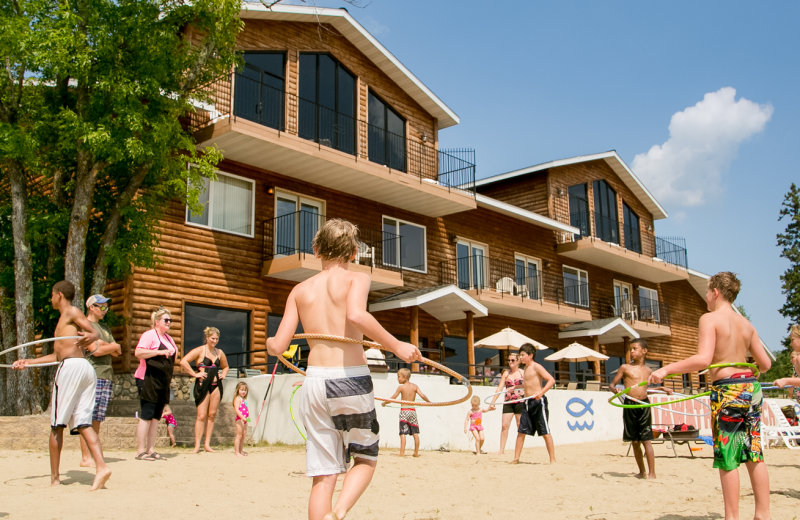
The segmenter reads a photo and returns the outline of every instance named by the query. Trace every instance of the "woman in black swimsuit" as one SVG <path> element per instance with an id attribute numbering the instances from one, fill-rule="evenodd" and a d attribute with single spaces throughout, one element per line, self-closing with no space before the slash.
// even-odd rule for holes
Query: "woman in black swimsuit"
<path id="1" fill-rule="evenodd" d="M 207 327 L 204 331 L 206 339 L 205 344 L 192 350 L 182 358 L 181 363 L 184 372 L 196 378 L 194 389 L 194 396 L 197 409 L 197 417 L 195 425 L 195 447 L 192 453 L 198 453 L 200 449 L 200 444 L 205 432 L 205 438 L 204 451 L 209 452 L 214 452 L 210 445 L 215 419 L 223 392 L 222 380 L 226 377 L 229 367 L 224 353 L 216 347 L 220 337 L 219 329 L 212 327 Z M 196 371 L 190 365 L 193 361 L 196 365 Z"/>
<path id="2" fill-rule="evenodd" d="M 519 356 L 517 352 L 508 353 L 508 359 L 509 369 L 504 370 L 500 381 L 497 387 L 497 393 L 506 390 L 505 401 L 515 400 L 523 397 L 524 392 L 521 388 L 518 390 L 513 390 L 514 387 L 523 383 L 523 373 L 519 367 Z M 524 403 L 503 404 L 502 425 L 499 455 L 503 455 L 512 419 L 515 416 L 517 428 L 519 428 L 521 414 L 524 409 Z M 492 406 L 497 400 L 500 395 L 495 395 L 492 401 Z"/>

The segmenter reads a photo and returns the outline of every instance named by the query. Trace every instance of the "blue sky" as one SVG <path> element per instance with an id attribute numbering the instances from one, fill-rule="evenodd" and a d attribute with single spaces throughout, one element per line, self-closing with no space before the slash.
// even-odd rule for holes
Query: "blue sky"
<path id="1" fill-rule="evenodd" d="M 777 219 L 783 197 L 798 176 L 792 156 L 800 136 L 800 70 L 798 61 L 800 2 L 662 2 L 420 1 L 374 0 L 361 10 L 333 0 L 316 2 L 319 6 L 347 7 L 349 12 L 462 118 L 460 125 L 440 132 L 441 147 L 475 147 L 480 178 L 547 161 L 615 149 L 658 198 L 671 217 L 656 223 L 656 234 L 686 237 L 690 267 L 707 274 L 727 269 L 739 273 L 744 286 L 737 302 L 745 307 L 765 342 L 776 351 L 789 323 L 777 313 L 784 300 L 779 277 L 789 264 L 780 258 L 775 236 L 786 227 Z"/>

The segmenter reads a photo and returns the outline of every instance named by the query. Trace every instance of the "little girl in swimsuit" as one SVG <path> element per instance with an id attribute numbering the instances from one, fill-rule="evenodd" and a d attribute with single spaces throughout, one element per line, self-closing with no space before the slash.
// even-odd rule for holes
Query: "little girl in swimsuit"
<path id="1" fill-rule="evenodd" d="M 481 449 L 485 439 L 482 422 L 482 413 L 495 410 L 495 406 L 483 407 L 480 406 L 480 398 L 477 396 L 473 396 L 471 402 L 471 408 L 468 412 L 466 418 L 464 428 L 466 434 L 469 430 L 475 439 L 476 455 L 486 454 Z"/>
<path id="2" fill-rule="evenodd" d="M 248 385 L 244 382 L 239 382 L 236 387 L 233 401 L 233 405 L 236 415 L 235 423 L 236 429 L 236 434 L 234 442 L 234 452 L 236 456 L 247 456 L 248 454 L 242 450 L 244 444 L 247 431 L 247 426 L 250 421 L 249 410 L 245 400 L 249 392 Z"/>
<path id="3" fill-rule="evenodd" d="M 171 446 L 176 446 L 176 441 L 174 431 L 177 426 L 177 422 L 169 405 L 170 404 L 165 404 L 163 412 L 162 417 L 167 425 L 167 429 L 170 440 Z"/>

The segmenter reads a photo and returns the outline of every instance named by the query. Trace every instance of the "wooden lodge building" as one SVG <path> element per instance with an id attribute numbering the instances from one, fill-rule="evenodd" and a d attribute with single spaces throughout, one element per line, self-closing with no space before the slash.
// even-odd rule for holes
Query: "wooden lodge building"
<path id="1" fill-rule="evenodd" d="M 217 145 L 226 158 L 219 166 L 218 180 L 206 183 L 204 214 L 194 214 L 176 202 L 164 213 L 159 251 L 162 262 L 155 270 L 137 268 L 129 279 L 108 285 L 114 310 L 128 319 L 115 333 L 124 349 L 114 369 L 128 375 L 138 364 L 133 352 L 140 335 L 150 328 L 150 312 L 162 305 L 173 313 L 171 333 L 182 353 L 202 344 L 205 326 L 221 328 L 221 344 L 232 366 L 265 369 L 265 339 L 276 331 L 293 285 L 320 272 L 321 264 L 310 251 L 311 237 L 326 218 L 344 218 L 358 225 L 362 244 L 351 268 L 371 275 L 370 310 L 390 332 L 425 349 L 425 355 L 471 375 L 488 358 L 502 365 L 506 352 L 473 348 L 473 342 L 509 326 L 557 351 L 576 340 L 612 357 L 599 368 L 576 363 L 544 364 L 562 380 L 587 377 L 586 370 L 611 374 L 624 360 L 627 341 L 637 336 L 648 338 L 650 361 L 658 365 L 687 357 L 696 351 L 698 318 L 705 312 L 704 295 L 707 276 L 689 269 L 683 240 L 655 236 L 655 225 L 668 214 L 614 151 L 555 161 L 479 180 L 475 179 L 474 152 L 439 149 L 439 132 L 459 123 L 459 117 L 344 10 L 275 5 L 271 11 L 252 3 L 241 15 L 246 27 L 237 39 L 246 65 L 210 86 L 216 103 L 199 107 L 190 122 L 200 148 Z"/>

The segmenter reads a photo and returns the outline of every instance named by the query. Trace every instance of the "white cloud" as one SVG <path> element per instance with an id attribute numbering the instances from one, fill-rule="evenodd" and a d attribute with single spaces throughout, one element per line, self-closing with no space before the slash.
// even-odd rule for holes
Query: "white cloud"
<path id="1" fill-rule="evenodd" d="M 724 87 L 717 91 L 705 94 L 703 100 L 672 116 L 669 127 L 670 137 L 663 145 L 654 145 L 647 153 L 635 155 L 632 165 L 633 169 L 661 203 L 667 202 L 688 206 L 696 206 L 704 204 L 709 196 L 720 192 L 723 178 L 743 141 L 762 131 L 773 114 L 773 107 L 769 104 L 762 105 L 743 98 L 735 101 L 736 90 L 731 87 Z"/>
<path id="2" fill-rule="evenodd" d="M 361 20 L 362 25 L 374 36 L 377 36 L 381 34 L 388 34 L 390 31 L 389 27 L 380 23 L 372 17 L 368 16 L 364 16 Z"/>

